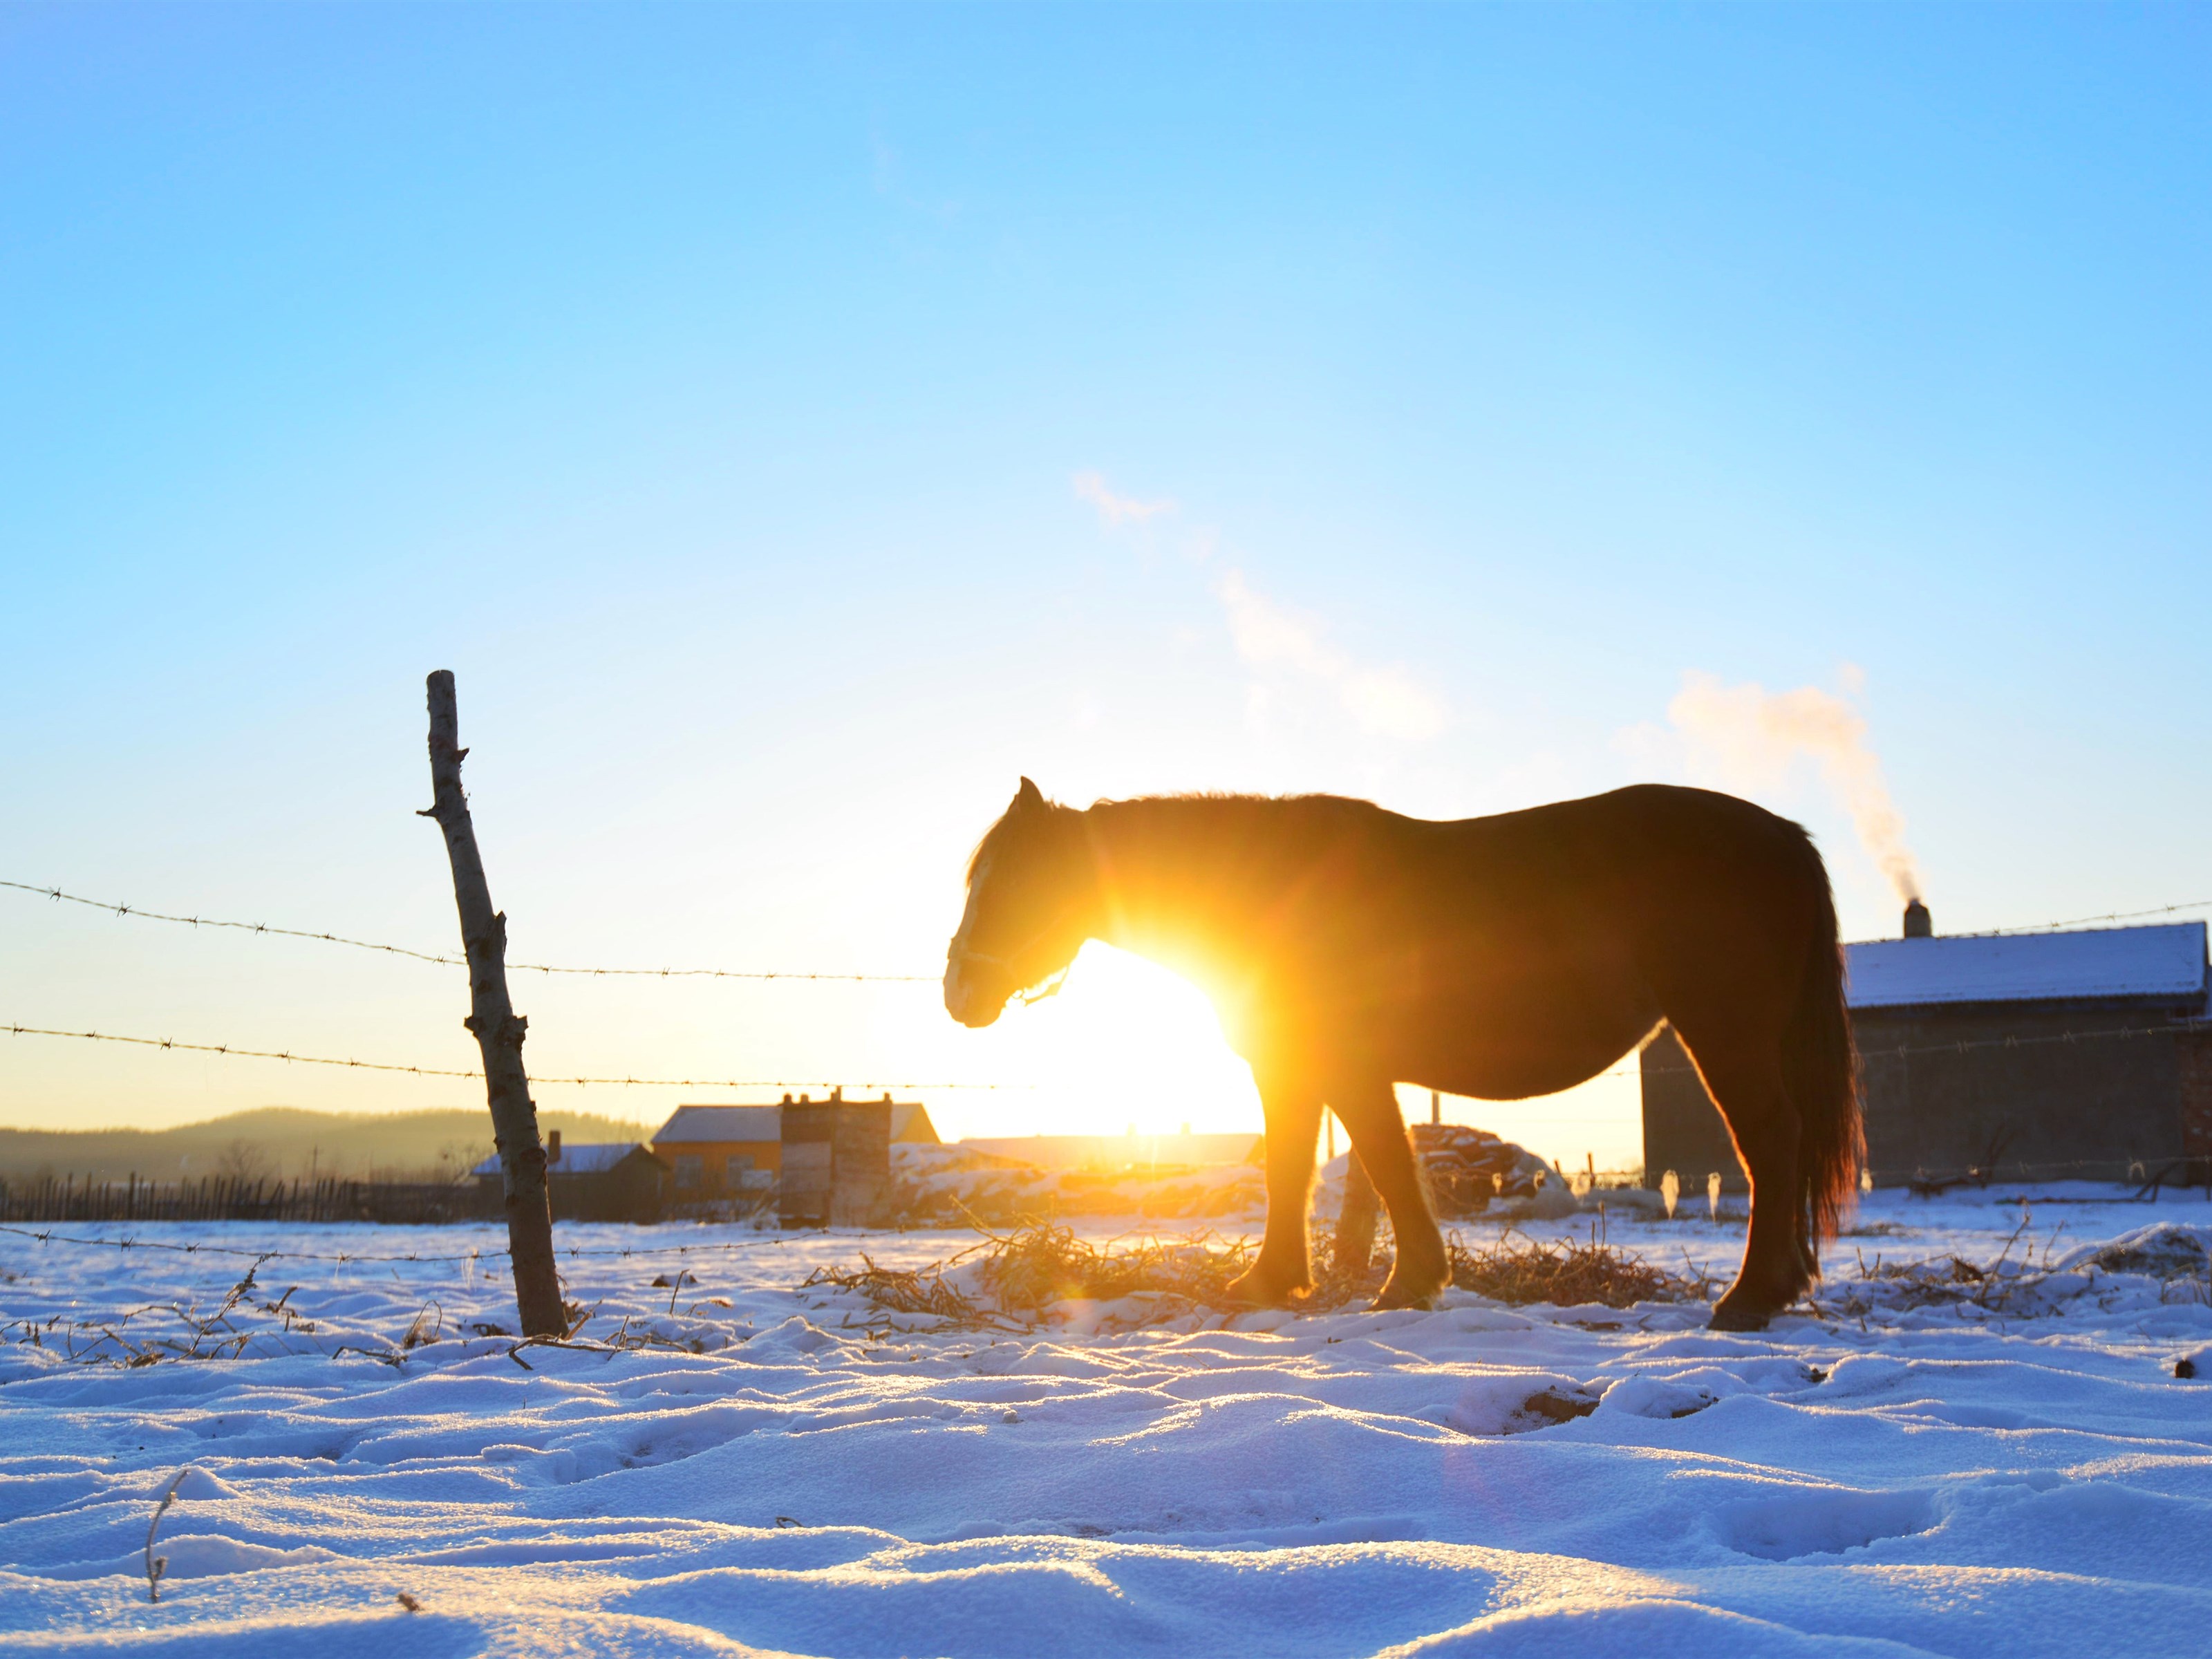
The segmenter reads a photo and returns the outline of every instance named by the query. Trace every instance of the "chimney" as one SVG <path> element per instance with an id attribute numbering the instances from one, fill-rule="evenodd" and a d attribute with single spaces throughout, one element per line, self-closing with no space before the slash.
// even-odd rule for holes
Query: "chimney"
<path id="1" fill-rule="evenodd" d="M 1933 937 L 1932 919 L 1929 908 L 1917 897 L 1909 902 L 1904 911 L 1903 926 L 1903 938 L 1909 939 Z"/>
<path id="2" fill-rule="evenodd" d="M 562 1132 L 556 1128 L 550 1131 L 547 1142 L 547 1161 L 549 1164 L 560 1163 L 562 1152 Z"/>

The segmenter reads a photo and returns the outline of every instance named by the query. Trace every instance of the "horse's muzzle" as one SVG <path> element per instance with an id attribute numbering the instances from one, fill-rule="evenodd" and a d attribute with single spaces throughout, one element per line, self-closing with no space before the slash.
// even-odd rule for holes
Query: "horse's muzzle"
<path id="1" fill-rule="evenodd" d="M 1006 999 L 1003 994 L 994 999 L 982 993 L 957 961 L 948 964 L 944 979 L 944 1000 L 948 1013 L 958 1023 L 971 1029 L 981 1029 L 993 1024 L 1003 1011 Z"/>

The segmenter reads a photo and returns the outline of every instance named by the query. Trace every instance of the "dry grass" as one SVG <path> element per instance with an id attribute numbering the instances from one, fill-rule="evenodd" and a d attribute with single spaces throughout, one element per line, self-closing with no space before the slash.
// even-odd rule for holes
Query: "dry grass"
<path id="1" fill-rule="evenodd" d="M 859 1270 L 836 1266 L 815 1269 L 799 1286 L 801 1291 L 819 1286 L 856 1291 L 878 1309 L 894 1313 L 933 1316 L 959 1323 L 984 1323 L 988 1320 L 985 1310 L 941 1278 L 946 1264 L 938 1263 L 920 1270 L 900 1270 L 880 1267 L 863 1251 Z"/>
<path id="2" fill-rule="evenodd" d="M 1207 1307 L 1229 1308 L 1228 1285 L 1250 1266 L 1254 1248 L 1248 1240 L 1222 1241 L 1209 1230 L 1174 1238 L 1149 1237 L 1100 1247 L 1079 1238 L 1068 1227 L 1037 1223 L 1004 1235 L 993 1235 L 969 1254 L 980 1257 L 978 1279 L 1006 1312 L 1031 1314 L 1062 1299 L 1110 1301 L 1134 1294 L 1156 1294 Z"/>
<path id="3" fill-rule="evenodd" d="M 1509 1232 L 1483 1250 L 1467 1248 L 1455 1235 L 1447 1241 L 1455 1285 L 1511 1304 L 1547 1304 L 1558 1306 L 1593 1304 L 1620 1310 L 1648 1301 L 1703 1300 L 1703 1282 L 1673 1274 L 1602 1241 L 1580 1242 L 1570 1238 L 1547 1243 Z"/>
<path id="4" fill-rule="evenodd" d="M 1229 1309 L 1228 1285 L 1249 1265 L 1253 1247 L 1245 1241 L 1221 1241 L 1208 1231 L 1183 1237 L 1093 1244 L 1057 1223 L 1031 1220 L 1006 1233 L 986 1231 L 982 1242 L 941 1262 L 915 1270 L 885 1269 L 863 1253 L 860 1269 L 836 1267 L 817 1269 L 800 1285 L 801 1290 L 823 1285 L 857 1291 L 875 1307 L 887 1312 L 933 1316 L 970 1326 L 998 1325 L 1009 1318 L 1033 1322 L 1049 1305 L 1064 1301 L 1109 1302 L 1139 1293 L 1173 1299 L 1182 1306 L 1163 1310 L 1162 1317 L 1196 1306 Z M 946 1273 L 963 1269 L 969 1290 L 947 1281 Z"/>
<path id="5" fill-rule="evenodd" d="M 1210 1231 L 1092 1243 L 1057 1223 L 1033 1220 L 1006 1232 L 987 1231 L 982 1242 L 945 1261 L 916 1270 L 885 1269 L 863 1254 L 860 1267 L 818 1268 L 800 1285 L 854 1291 L 882 1312 L 932 1316 L 972 1328 L 1034 1325 L 1055 1303 L 1111 1303 L 1135 1295 L 1158 1298 L 1141 1322 L 1170 1319 L 1200 1308 L 1227 1313 L 1239 1310 L 1228 1288 L 1252 1263 L 1255 1248 L 1250 1240 L 1224 1240 Z M 1510 1304 L 1595 1304 L 1617 1309 L 1645 1301 L 1703 1299 L 1703 1282 L 1664 1272 L 1601 1241 L 1547 1243 L 1510 1232 L 1486 1249 L 1470 1249 L 1455 1234 L 1448 1239 L 1455 1285 Z M 1300 1306 L 1308 1312 L 1332 1311 L 1370 1297 L 1387 1278 L 1392 1259 L 1387 1249 L 1378 1249 L 1361 1270 L 1335 1261 L 1326 1231 L 1314 1240 L 1315 1287 Z"/>

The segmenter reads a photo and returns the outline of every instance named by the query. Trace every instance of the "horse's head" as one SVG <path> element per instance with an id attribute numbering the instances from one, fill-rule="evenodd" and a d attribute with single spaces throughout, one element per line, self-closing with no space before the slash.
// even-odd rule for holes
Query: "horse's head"
<path id="1" fill-rule="evenodd" d="M 1025 776 L 1012 804 L 982 840 L 969 865 L 966 909 L 949 948 L 943 988 L 946 1009 L 962 1024 L 979 1028 L 994 1024 L 1011 997 L 1065 970 L 1093 929 L 1096 880 L 1079 812 L 1049 803 Z"/>

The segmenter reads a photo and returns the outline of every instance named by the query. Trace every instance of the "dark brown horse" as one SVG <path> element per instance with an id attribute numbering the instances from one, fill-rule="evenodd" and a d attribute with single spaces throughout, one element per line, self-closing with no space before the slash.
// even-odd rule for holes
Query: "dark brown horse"
<path id="1" fill-rule="evenodd" d="M 1085 811 L 1048 803 L 1027 779 L 971 860 L 965 913 L 947 954 L 945 1006 L 964 1025 L 989 1025 L 1013 994 L 1060 973 L 1087 939 L 1099 939 L 1176 969 L 1210 994 L 1228 1042 L 1250 1065 L 1265 1107 L 1268 1211 L 1264 1244 L 1237 1292 L 1257 1304 L 1293 1302 L 1311 1285 L 1305 1218 L 1323 1105 L 1338 1113 L 1386 1206 L 1398 1242 L 1395 1267 L 1376 1306 L 1425 1305 L 1449 1281 L 1449 1264 L 1411 1155 L 1392 1085 L 1401 1082 L 1492 1100 L 1547 1094 L 1589 1079 L 1670 1022 L 1722 1109 L 1753 1186 L 1750 1236 L 1738 1278 L 1713 1312 L 1717 1328 L 1754 1329 L 1796 1298 L 1818 1271 L 1818 1249 L 1852 1196 L 1862 1145 L 1856 1060 L 1844 998 L 1837 922 L 1824 864 L 1802 828 L 1732 796 L 1653 785 L 1480 819 L 1424 822 L 1349 799 L 1195 796 L 1103 801 Z"/>

